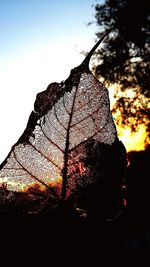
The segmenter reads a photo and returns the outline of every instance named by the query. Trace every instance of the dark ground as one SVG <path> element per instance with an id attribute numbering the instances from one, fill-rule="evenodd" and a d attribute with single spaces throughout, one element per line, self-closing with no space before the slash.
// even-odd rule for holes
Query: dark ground
<path id="1" fill-rule="evenodd" d="M 18 265 L 33 266 L 39 265 L 44 266 L 55 266 L 59 265 L 70 266 L 116 266 L 143 266 L 150 266 L 150 218 L 149 214 L 150 198 L 149 188 L 150 183 L 149 170 L 150 149 L 149 148 L 143 152 L 131 153 L 129 154 L 131 164 L 128 169 L 127 180 L 127 205 L 122 214 L 112 221 L 101 222 L 93 219 L 82 218 L 73 210 L 67 207 L 63 208 L 57 208 L 40 216 L 24 217 L 14 216 L 14 214 L 5 215 L 0 217 L 1 225 L 0 239 L 1 245 L 1 259 L 5 262 L 0 266 L 7 266 L 8 261 L 14 266 Z"/>
<path id="2" fill-rule="evenodd" d="M 46 214 L 38 218 L 18 218 L 10 217 L 1 219 L 1 249 L 2 257 L 5 253 L 5 261 L 21 257 L 21 262 L 27 261 L 27 263 L 32 261 L 35 266 L 41 259 L 42 262 L 47 261 L 47 265 L 52 266 L 61 264 L 69 266 L 73 266 L 76 264 L 80 266 L 104 266 L 127 266 L 131 263 L 135 266 L 149 266 L 150 262 L 150 225 L 148 221 L 142 223 L 140 217 L 132 218 L 127 210 L 114 221 L 103 222 L 95 222 L 94 220 L 80 219 L 74 212 L 60 209 L 61 210 L 53 211 L 53 214 Z M 12 253 L 13 257 L 7 256 Z"/>

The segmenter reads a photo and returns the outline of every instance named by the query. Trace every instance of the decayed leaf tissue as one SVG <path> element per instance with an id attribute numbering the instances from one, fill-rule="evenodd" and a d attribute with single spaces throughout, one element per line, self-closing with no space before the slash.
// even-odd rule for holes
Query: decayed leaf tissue
<path id="1" fill-rule="evenodd" d="M 62 203 L 69 201 L 76 209 L 82 209 L 88 216 L 96 216 L 100 218 L 106 218 L 117 214 L 121 209 L 123 204 L 121 192 L 121 188 L 124 182 L 124 172 L 126 167 L 125 150 L 124 146 L 118 139 L 116 129 L 110 109 L 108 90 L 97 79 L 89 69 L 89 61 L 94 51 L 102 40 L 100 40 L 89 53 L 81 65 L 72 70 L 68 79 L 60 83 L 55 82 L 49 85 L 45 91 L 38 93 L 34 105 L 34 111 L 31 112 L 27 126 L 24 132 L 17 142 L 12 148 L 9 154 L 0 167 L 0 180 L 1 186 L 0 197 L 0 201 L 1 210 L 5 210 L 5 206 L 10 206 L 21 209 L 19 213 L 37 213 L 42 211 L 46 208 L 51 209 L 58 206 Z M 22 202 L 21 208 L 16 204 Z"/>

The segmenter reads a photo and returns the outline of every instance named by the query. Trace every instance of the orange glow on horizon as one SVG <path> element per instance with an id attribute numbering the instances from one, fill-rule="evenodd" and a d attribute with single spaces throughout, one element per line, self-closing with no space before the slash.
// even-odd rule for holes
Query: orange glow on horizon
<path id="1" fill-rule="evenodd" d="M 146 129 L 144 125 L 142 123 L 139 127 L 139 130 L 136 132 L 132 132 L 130 128 L 129 127 L 125 128 L 117 127 L 118 132 L 118 136 L 119 138 L 123 143 L 127 151 L 127 152 L 132 151 L 137 151 L 144 150 L 145 148 L 145 141 L 147 137 Z"/>
<path id="2" fill-rule="evenodd" d="M 146 146 L 146 144 L 150 144 L 150 140 L 146 131 L 146 126 L 142 122 L 139 126 L 138 124 L 138 128 L 136 132 L 132 132 L 130 126 L 126 125 L 125 127 L 118 125 L 115 119 L 115 117 L 121 117 L 121 112 L 118 108 L 113 115 L 114 119 L 114 122 L 116 122 L 116 126 L 118 134 L 119 139 L 122 141 L 127 151 L 127 152 L 145 150 Z M 131 98 L 131 100 L 136 96 L 136 92 L 135 87 L 133 90 L 132 88 L 125 91 L 121 91 L 120 85 L 116 83 L 115 83 L 108 87 L 109 90 L 110 104 L 111 111 L 112 110 L 117 100 L 118 99 L 114 97 L 116 94 L 118 98 L 121 97 L 126 97 Z M 141 95 L 139 99 L 138 97 L 135 103 L 137 107 L 141 105 L 140 100 L 141 98 L 143 102 L 145 97 Z M 130 118 L 130 124 L 134 124 L 135 123 L 133 118 Z M 137 90 L 138 92 L 138 87 Z"/>

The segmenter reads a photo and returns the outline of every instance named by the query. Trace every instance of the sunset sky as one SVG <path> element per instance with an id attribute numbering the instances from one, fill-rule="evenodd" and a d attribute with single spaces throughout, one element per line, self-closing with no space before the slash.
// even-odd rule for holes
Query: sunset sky
<path id="1" fill-rule="evenodd" d="M 0 0 L 0 119 L 1 123 L 0 138 L 0 163 L 4 160 L 13 144 L 15 143 L 23 132 L 26 126 L 30 112 L 32 111 L 37 92 L 45 90 L 49 83 L 57 81 L 59 82 L 67 78 L 71 69 L 80 64 L 84 58 L 80 51 L 89 51 L 95 43 L 95 33 L 97 30 L 95 23 L 87 28 L 87 23 L 91 21 L 95 21 L 94 15 L 96 14 L 92 5 L 98 2 L 94 0 L 6 0 Z"/>

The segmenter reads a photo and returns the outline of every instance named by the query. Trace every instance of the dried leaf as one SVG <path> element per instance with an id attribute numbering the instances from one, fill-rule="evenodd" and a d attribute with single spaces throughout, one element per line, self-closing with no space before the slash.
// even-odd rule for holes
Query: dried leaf
<path id="1" fill-rule="evenodd" d="M 18 141 L 12 148 L 8 156 L 1 165 L 0 170 L 0 182 L 4 185 L 8 191 L 19 192 L 38 193 L 44 191 L 50 194 L 52 206 L 53 205 L 53 199 L 55 204 L 62 200 L 63 201 L 77 193 L 82 191 L 81 189 L 99 180 L 98 175 L 91 170 L 91 165 L 86 162 L 89 155 L 100 144 L 104 144 L 108 146 L 112 145 L 117 137 L 116 130 L 110 110 L 108 91 L 96 78 L 91 72 L 88 67 L 90 58 L 100 41 L 99 41 L 80 66 L 72 70 L 68 79 L 60 83 L 53 83 L 48 86 L 46 90 L 38 94 L 34 105 L 34 109 L 31 113 L 26 129 Z M 103 151 L 99 148 L 99 155 Z M 95 162 L 101 166 L 100 162 Z"/>

